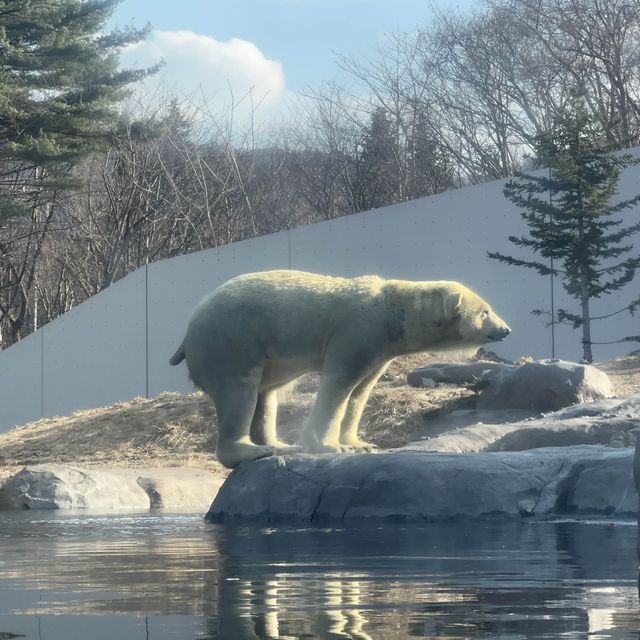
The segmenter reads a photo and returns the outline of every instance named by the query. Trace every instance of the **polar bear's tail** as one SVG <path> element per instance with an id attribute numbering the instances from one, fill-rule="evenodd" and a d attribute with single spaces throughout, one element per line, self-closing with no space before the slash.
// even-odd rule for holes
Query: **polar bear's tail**
<path id="1" fill-rule="evenodd" d="M 174 366 L 180 363 L 185 357 L 184 343 L 181 343 L 176 351 L 169 361 L 170 365 Z"/>

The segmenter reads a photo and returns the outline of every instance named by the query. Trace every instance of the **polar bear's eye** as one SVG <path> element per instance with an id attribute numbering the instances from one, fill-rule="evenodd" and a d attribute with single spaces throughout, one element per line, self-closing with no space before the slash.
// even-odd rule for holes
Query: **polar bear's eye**
<path id="1" fill-rule="evenodd" d="M 486 310 L 483 310 L 480 315 L 481 315 L 481 318 L 484 319 L 488 318 L 489 314 L 490 313 Z"/>

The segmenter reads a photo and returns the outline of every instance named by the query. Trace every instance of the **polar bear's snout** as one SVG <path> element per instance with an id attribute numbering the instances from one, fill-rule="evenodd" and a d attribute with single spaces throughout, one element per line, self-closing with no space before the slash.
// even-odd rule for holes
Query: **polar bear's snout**
<path id="1" fill-rule="evenodd" d="M 502 341 L 511 333 L 511 329 L 507 325 L 503 325 L 505 326 L 498 327 L 489 332 L 488 336 L 492 342 Z"/>

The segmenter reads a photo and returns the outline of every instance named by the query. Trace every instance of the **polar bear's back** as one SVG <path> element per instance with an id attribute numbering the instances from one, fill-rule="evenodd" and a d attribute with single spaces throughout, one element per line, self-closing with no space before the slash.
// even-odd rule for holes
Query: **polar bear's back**
<path id="1" fill-rule="evenodd" d="M 342 278 L 291 270 L 275 270 L 263 272 L 245 274 L 231 279 L 223 284 L 203 299 L 194 312 L 194 317 L 206 310 L 216 311 L 222 308 L 241 307 L 247 311 L 272 310 L 281 313 L 292 312 L 296 314 L 308 312 L 316 315 L 324 311 L 335 315 L 335 306 L 374 297 L 381 292 L 385 281 L 376 276 L 365 276 L 357 278 Z"/>
<path id="2" fill-rule="evenodd" d="M 348 279 L 296 271 L 281 270 L 247 274 L 231 279 L 203 298 L 194 311 L 183 343 L 192 369 L 209 368 L 208 360 L 222 358 L 227 362 L 240 353 L 251 360 L 267 352 L 272 359 L 294 359 L 314 363 L 320 358 L 330 336 L 340 327 L 359 324 L 358 317 L 366 317 L 367 324 L 372 322 L 370 306 L 366 301 L 375 299 L 383 290 L 385 281 L 375 276 Z"/>
<path id="3" fill-rule="evenodd" d="M 233 278 L 224 283 L 214 291 L 212 295 L 222 294 L 232 291 L 240 295 L 249 290 L 261 291 L 264 296 L 275 295 L 280 299 L 289 295 L 297 299 L 299 295 L 306 293 L 315 294 L 331 297 L 332 295 L 341 296 L 357 290 L 368 291 L 375 295 L 381 291 L 385 281 L 377 276 L 364 276 L 353 278 L 338 277 L 293 270 L 274 270 L 268 271 L 244 274 Z"/>

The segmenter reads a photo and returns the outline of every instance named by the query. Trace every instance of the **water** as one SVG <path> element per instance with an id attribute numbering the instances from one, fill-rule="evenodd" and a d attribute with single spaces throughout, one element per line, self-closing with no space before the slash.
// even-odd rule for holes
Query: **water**
<path id="1" fill-rule="evenodd" d="M 636 579 L 636 527 L 630 522 L 492 523 L 347 529 L 289 528 L 230 528 L 206 525 L 198 514 L 62 515 L 33 511 L 21 513 L 0 512 L 0 640 L 19 634 L 33 640 L 121 640 L 289 638 L 349 638 L 364 640 L 493 638 L 498 639 L 540 638 L 571 639 L 640 638 L 640 620 Z"/>

